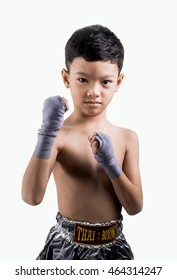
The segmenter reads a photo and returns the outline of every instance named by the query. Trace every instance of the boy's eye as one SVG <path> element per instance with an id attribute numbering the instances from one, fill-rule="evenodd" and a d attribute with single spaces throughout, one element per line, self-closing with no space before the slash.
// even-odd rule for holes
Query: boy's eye
<path id="1" fill-rule="evenodd" d="M 105 80 L 102 82 L 104 85 L 107 85 L 112 82 L 109 80 Z"/>
<path id="2" fill-rule="evenodd" d="M 84 78 L 79 78 L 78 80 L 82 83 L 87 83 L 88 81 Z"/>

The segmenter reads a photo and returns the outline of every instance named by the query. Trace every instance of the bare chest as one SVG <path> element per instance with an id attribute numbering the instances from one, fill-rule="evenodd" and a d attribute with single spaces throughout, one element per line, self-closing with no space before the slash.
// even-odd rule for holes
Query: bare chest
<path id="1" fill-rule="evenodd" d="M 57 161 L 61 168 L 65 170 L 67 174 L 71 174 L 74 176 L 78 176 L 91 177 L 104 173 L 102 169 L 97 162 L 94 155 L 88 139 L 88 135 L 86 134 L 72 133 L 71 134 L 64 137 L 63 136 L 62 144 L 63 142 L 62 147 L 59 154 L 57 158 Z M 113 140 L 113 146 L 114 154 L 116 158 L 119 163 L 119 165 L 122 165 L 125 153 L 124 145 L 118 141 Z"/>

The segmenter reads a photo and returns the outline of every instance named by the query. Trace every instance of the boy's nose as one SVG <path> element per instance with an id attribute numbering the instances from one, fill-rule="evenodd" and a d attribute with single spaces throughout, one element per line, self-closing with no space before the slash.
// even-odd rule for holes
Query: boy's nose
<path id="1" fill-rule="evenodd" d="M 94 87 L 89 88 L 87 92 L 87 96 L 92 96 L 94 98 L 98 97 L 100 94 L 100 90 L 98 86 L 94 86 Z"/>

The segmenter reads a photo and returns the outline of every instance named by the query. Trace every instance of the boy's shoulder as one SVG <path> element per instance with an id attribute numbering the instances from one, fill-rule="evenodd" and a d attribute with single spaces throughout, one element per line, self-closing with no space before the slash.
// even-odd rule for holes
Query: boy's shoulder
<path id="1" fill-rule="evenodd" d="M 113 125 L 112 127 L 115 133 L 119 134 L 126 137 L 138 137 L 137 133 L 133 130 L 129 128 L 118 126 Z"/>
<path id="2" fill-rule="evenodd" d="M 134 142 L 134 144 L 138 144 L 139 140 L 137 132 L 134 131 L 134 130 L 127 128 L 118 126 L 114 126 L 112 127 L 112 131 L 111 133 L 113 137 L 114 138 L 118 141 L 122 142 L 123 143 L 127 146 L 132 145 Z"/>

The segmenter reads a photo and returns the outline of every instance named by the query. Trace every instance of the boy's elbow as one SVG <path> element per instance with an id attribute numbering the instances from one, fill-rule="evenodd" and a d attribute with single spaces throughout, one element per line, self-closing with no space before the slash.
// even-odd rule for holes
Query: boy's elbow
<path id="1" fill-rule="evenodd" d="M 40 204 L 41 203 L 43 199 L 42 198 L 32 197 L 26 196 L 22 194 L 22 200 L 26 203 L 32 206 L 36 206 Z"/>
<path id="2" fill-rule="evenodd" d="M 137 214 L 141 212 L 143 210 L 141 209 L 137 209 L 135 210 L 127 211 L 128 214 L 132 216 Z"/>
<path id="3" fill-rule="evenodd" d="M 143 204 L 139 204 L 141 205 L 137 205 L 136 207 L 129 208 L 131 209 L 126 209 L 126 212 L 130 215 L 132 216 L 137 214 L 141 212 L 143 208 Z"/>
<path id="4" fill-rule="evenodd" d="M 128 214 L 133 216 L 134 215 L 135 215 L 141 212 L 143 208 L 143 195 L 141 194 L 142 195 L 138 197 L 138 199 L 133 202 L 132 200 L 132 202 L 127 209 L 126 208 Z"/>

